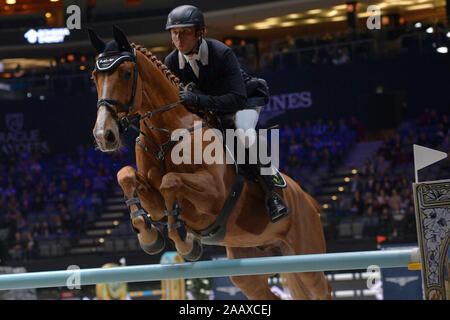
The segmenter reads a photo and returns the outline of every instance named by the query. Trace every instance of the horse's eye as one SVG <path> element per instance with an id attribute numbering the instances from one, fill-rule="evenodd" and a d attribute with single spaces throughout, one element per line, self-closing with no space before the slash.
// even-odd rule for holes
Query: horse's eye
<path id="1" fill-rule="evenodd" d="M 129 80 L 131 77 L 131 72 L 129 71 L 124 71 L 123 76 L 125 80 Z"/>

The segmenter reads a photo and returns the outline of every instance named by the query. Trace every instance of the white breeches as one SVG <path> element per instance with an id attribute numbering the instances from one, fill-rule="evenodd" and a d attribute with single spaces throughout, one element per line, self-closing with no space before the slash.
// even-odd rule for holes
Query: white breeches
<path id="1" fill-rule="evenodd" d="M 256 142 L 257 134 L 255 128 L 259 119 L 260 107 L 254 109 L 246 109 L 236 112 L 235 117 L 235 121 L 236 135 L 241 143 L 247 148 L 251 146 Z"/>

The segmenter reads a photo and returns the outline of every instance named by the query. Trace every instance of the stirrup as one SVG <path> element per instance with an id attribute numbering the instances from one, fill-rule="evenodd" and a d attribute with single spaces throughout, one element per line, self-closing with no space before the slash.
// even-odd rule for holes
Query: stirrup
<path id="1" fill-rule="evenodd" d="M 265 200 L 266 203 L 266 207 L 270 217 L 272 223 L 274 223 L 285 217 L 290 215 L 292 213 L 291 212 L 279 194 L 274 191 L 267 195 L 267 196 Z M 271 200 L 275 202 L 279 202 L 277 203 L 273 203 L 274 208 L 269 205 L 270 198 Z M 270 209 L 273 209 L 277 212 L 274 212 Z M 273 198 L 275 197 L 276 199 Z"/>

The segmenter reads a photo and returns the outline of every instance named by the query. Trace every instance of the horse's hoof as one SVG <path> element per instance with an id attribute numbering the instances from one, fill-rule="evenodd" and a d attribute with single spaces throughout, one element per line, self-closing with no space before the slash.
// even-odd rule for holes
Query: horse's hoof
<path id="1" fill-rule="evenodd" d="M 189 253 L 185 255 L 180 255 L 182 256 L 184 260 L 192 261 L 196 261 L 199 260 L 202 255 L 203 251 L 203 248 L 201 243 L 199 239 L 198 238 L 194 238 L 193 241 L 193 245 L 192 249 Z"/>
<path id="2" fill-rule="evenodd" d="M 154 255 L 160 253 L 165 247 L 165 238 L 160 229 L 156 227 L 154 227 L 157 231 L 158 236 L 156 241 L 152 244 L 151 245 L 147 245 L 143 244 L 140 242 L 139 243 L 143 251 L 150 255 Z"/>

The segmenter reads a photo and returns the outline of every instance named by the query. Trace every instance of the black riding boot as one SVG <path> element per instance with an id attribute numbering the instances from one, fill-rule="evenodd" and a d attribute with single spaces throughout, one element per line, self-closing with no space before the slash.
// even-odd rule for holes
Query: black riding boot
<path id="1" fill-rule="evenodd" d="M 265 204 L 272 222 L 274 223 L 286 216 L 290 215 L 290 211 L 281 197 L 275 190 L 278 187 L 285 187 L 285 182 L 280 173 L 277 171 L 272 175 L 261 175 L 261 167 L 266 167 L 259 164 L 256 167 L 257 171 L 257 175 L 265 194 Z"/>

